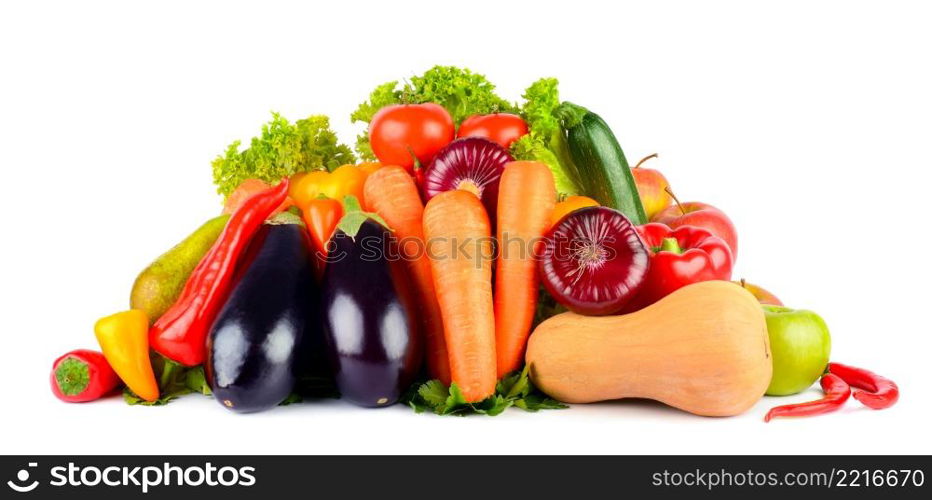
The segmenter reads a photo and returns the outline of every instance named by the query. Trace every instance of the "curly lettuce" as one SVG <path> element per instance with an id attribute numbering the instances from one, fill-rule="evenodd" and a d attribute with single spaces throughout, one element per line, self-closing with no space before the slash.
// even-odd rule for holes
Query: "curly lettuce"
<path id="1" fill-rule="evenodd" d="M 554 116 L 554 112 L 560 105 L 558 86 L 558 80 L 554 78 L 541 78 L 530 85 L 525 91 L 522 96 L 525 102 L 521 109 L 521 113 L 528 125 L 530 130 L 543 137 L 548 137 L 560 131 L 560 121 Z"/>
<path id="2" fill-rule="evenodd" d="M 272 113 L 272 120 L 263 126 L 261 136 L 252 138 L 248 148 L 240 151 L 241 141 L 235 141 L 229 145 L 224 154 L 220 155 L 212 162 L 213 178 L 218 193 L 226 197 L 244 180 L 254 178 L 273 184 L 296 173 L 323 169 L 332 170 L 343 164 L 356 162 L 350 146 L 339 143 L 336 135 L 330 128 L 328 116 L 313 115 L 292 124 L 278 113 Z"/>
<path id="3" fill-rule="evenodd" d="M 376 112 L 385 106 L 402 103 L 419 103 L 432 102 L 443 106 L 451 115 L 457 126 L 470 115 L 500 112 L 518 112 L 516 105 L 501 98 L 495 92 L 495 86 L 483 75 L 472 72 L 468 69 L 451 66 L 435 66 L 420 76 L 414 77 L 399 88 L 399 81 L 391 81 L 378 86 L 371 93 L 368 100 L 359 105 L 351 115 L 351 121 L 369 123 Z M 372 153 L 367 130 L 357 137 L 356 150 L 361 157 L 368 160 L 376 159 Z"/>
<path id="4" fill-rule="evenodd" d="M 579 193 L 577 172 L 569 153 L 560 123 L 554 113 L 560 105 L 557 78 L 541 78 L 528 87 L 523 95 L 525 101 L 520 110 L 521 115 L 528 125 L 529 133 L 518 140 L 511 147 L 513 156 L 517 159 L 539 161 L 545 163 L 553 174 L 558 193 L 563 197 Z"/>

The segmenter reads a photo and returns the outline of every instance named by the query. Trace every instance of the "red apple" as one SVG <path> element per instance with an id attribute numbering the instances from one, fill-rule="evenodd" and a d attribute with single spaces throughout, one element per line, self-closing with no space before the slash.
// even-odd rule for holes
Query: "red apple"
<path id="1" fill-rule="evenodd" d="M 657 170 L 640 167 L 645 161 L 659 156 L 655 153 L 644 158 L 638 162 L 636 166 L 631 169 L 636 185 L 639 194 L 647 216 L 650 219 L 663 210 L 670 206 L 672 199 L 668 191 L 669 185 L 668 180 Z"/>
<path id="2" fill-rule="evenodd" d="M 747 282 L 743 279 L 734 282 L 748 291 L 762 304 L 779 306 L 783 306 L 783 303 L 773 294 L 767 290 L 759 286 Z"/>
<path id="3" fill-rule="evenodd" d="M 672 228 L 688 225 L 704 228 L 725 241 L 731 249 L 735 261 L 737 258 L 737 235 L 734 225 L 725 213 L 711 205 L 699 202 L 677 203 L 665 209 L 651 218 L 651 222 L 663 223 Z"/>

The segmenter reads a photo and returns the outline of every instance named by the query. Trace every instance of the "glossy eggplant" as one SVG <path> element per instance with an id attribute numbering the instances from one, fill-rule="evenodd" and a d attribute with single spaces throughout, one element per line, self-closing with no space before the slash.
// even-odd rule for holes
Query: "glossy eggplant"
<path id="1" fill-rule="evenodd" d="M 292 392 L 308 358 L 307 348 L 315 333 L 322 336 L 320 320 L 314 317 L 316 295 L 311 248 L 305 227 L 283 215 L 262 226 L 255 236 L 239 266 L 236 284 L 213 326 L 209 337 L 207 371 L 208 379 L 215 398 L 227 408 L 240 412 L 256 412 L 276 406 Z"/>
<path id="2" fill-rule="evenodd" d="M 368 407 L 380 407 L 394 404 L 412 382 L 420 367 L 421 351 L 415 305 L 407 272 L 393 247 L 396 243 L 390 232 L 377 222 L 367 219 L 352 238 L 339 228 L 333 237 L 329 260 L 324 273 L 322 289 L 322 310 L 327 350 L 334 379 L 342 397 L 357 405 Z"/>

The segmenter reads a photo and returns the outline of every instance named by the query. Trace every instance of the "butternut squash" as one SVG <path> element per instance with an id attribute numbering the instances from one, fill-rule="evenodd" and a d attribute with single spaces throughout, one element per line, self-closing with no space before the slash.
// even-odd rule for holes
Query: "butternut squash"
<path id="1" fill-rule="evenodd" d="M 751 293 L 730 282 L 708 281 L 686 286 L 644 309 L 627 315 L 588 317 L 569 312 L 555 316 L 541 323 L 531 335 L 526 355 L 532 382 L 549 396 L 568 403 L 585 403 L 624 398 L 645 398 L 652 399 L 694 414 L 706 416 L 732 416 L 744 412 L 762 397 L 768 386 L 772 375 L 772 359 L 765 318 L 761 306 Z"/>

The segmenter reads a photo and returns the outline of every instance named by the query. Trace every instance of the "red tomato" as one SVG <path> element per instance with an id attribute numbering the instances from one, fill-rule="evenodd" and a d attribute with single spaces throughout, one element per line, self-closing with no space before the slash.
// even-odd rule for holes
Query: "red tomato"
<path id="1" fill-rule="evenodd" d="M 369 129 L 370 141 L 373 152 L 381 163 L 387 165 L 400 165 L 412 173 L 414 165 L 413 154 L 422 166 L 427 166 L 437 152 L 453 140 L 455 129 L 452 117 L 442 106 L 432 103 L 397 105 L 387 106 L 378 111 L 370 122 Z"/>
<path id="2" fill-rule="evenodd" d="M 457 137 L 464 137 L 475 136 L 485 138 L 497 143 L 506 148 L 510 147 L 513 142 L 529 132 L 527 125 L 518 115 L 504 113 L 497 113 L 485 115 L 473 115 L 464 120 L 460 126 Z"/>

